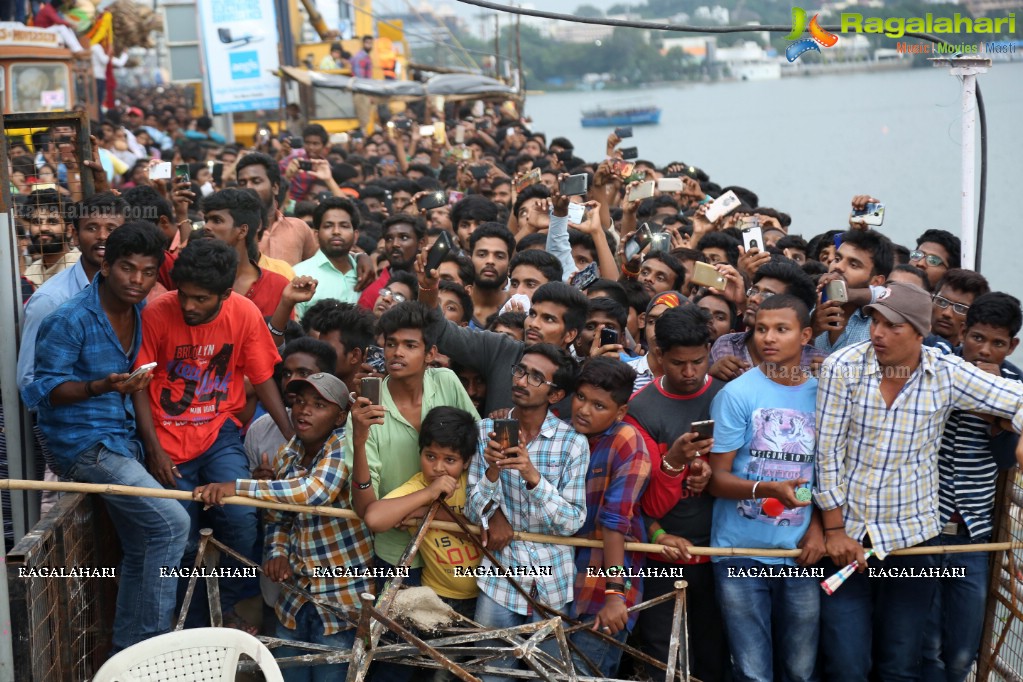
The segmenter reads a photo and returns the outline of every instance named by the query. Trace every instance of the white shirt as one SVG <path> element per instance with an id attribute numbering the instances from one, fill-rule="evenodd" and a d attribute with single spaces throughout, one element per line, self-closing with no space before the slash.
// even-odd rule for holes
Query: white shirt
<path id="1" fill-rule="evenodd" d="M 102 45 L 98 43 L 91 46 L 91 53 L 94 78 L 105 81 L 107 64 L 111 61 L 111 58 L 106 52 Z M 122 53 L 119 57 L 112 59 L 114 67 L 123 67 L 127 61 L 128 57 L 127 53 Z"/>

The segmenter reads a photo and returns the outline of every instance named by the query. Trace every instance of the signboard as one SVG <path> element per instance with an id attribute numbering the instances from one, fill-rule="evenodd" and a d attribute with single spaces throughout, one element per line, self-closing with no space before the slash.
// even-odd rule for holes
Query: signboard
<path id="1" fill-rule="evenodd" d="M 64 45 L 55 31 L 41 28 L 29 27 L 17 22 L 1 22 L 0 27 L 0 44 L 14 46 L 45 47 L 61 47 Z"/>
<path id="2" fill-rule="evenodd" d="M 211 107 L 214 114 L 277 108 L 280 100 L 280 81 L 273 73 L 279 66 L 277 45 L 278 41 L 277 21 L 273 0 L 216 0 L 196 3 L 200 14 L 201 34 L 211 98 Z"/>

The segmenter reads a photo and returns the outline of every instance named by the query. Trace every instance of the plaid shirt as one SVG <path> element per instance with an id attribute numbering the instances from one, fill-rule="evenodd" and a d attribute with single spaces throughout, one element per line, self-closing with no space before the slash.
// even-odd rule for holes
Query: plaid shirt
<path id="1" fill-rule="evenodd" d="M 343 610 L 356 611 L 360 604 L 359 593 L 373 590 L 373 579 L 337 577 L 315 574 L 316 568 L 366 570 L 373 564 L 373 535 L 361 521 L 309 514 L 264 510 L 266 527 L 265 558 L 287 557 L 296 585 L 320 599 L 333 602 Z M 343 460 L 343 433 L 339 429 L 330 436 L 308 470 L 301 466 L 304 449 L 300 441 L 295 437 L 278 451 L 273 464 L 277 480 L 238 480 L 235 491 L 238 495 L 277 502 L 315 506 L 330 504 L 338 509 L 351 509 L 350 473 Z M 296 616 L 306 599 L 288 590 L 282 590 L 275 606 L 277 617 L 289 629 L 296 629 Z M 347 623 L 314 604 L 323 623 L 325 636 L 348 628 Z"/>
<path id="2" fill-rule="evenodd" d="M 871 342 L 845 348 L 829 357 L 822 366 L 817 401 L 817 505 L 826 510 L 844 505 L 845 526 L 849 536 L 860 542 L 867 533 L 881 559 L 891 550 L 913 546 L 939 534 L 938 453 L 943 430 L 952 410 L 978 411 L 1012 419 L 1016 431 L 1023 429 L 1023 384 L 986 373 L 956 357 L 943 355 L 933 348 L 921 347 L 921 362 L 888 408 L 880 392 L 882 373 Z"/>
<path id="3" fill-rule="evenodd" d="M 472 522 L 477 522 L 489 501 L 496 503 L 487 513 L 488 519 L 499 506 L 514 530 L 570 537 L 579 530 L 586 516 L 586 479 L 589 449 L 585 438 L 549 411 L 538 435 L 527 446 L 529 458 L 541 476 L 540 484 L 528 491 L 525 482 L 517 471 L 502 471 L 496 482 L 490 482 L 485 475 L 486 465 L 483 454 L 493 428 L 493 419 L 481 419 L 478 456 L 473 459 L 468 478 L 465 515 Z M 495 555 L 509 571 L 531 567 L 551 571 L 551 576 L 521 576 L 516 578 L 526 591 L 531 591 L 539 601 L 556 608 L 561 608 L 573 599 L 573 586 L 576 572 L 572 547 L 515 540 Z M 530 605 L 503 577 L 482 575 L 477 580 L 479 588 L 500 605 L 518 614 L 530 615 Z M 489 559 L 483 559 L 481 569 L 492 568 Z"/>
<path id="4" fill-rule="evenodd" d="M 109 374 L 130 372 L 141 343 L 141 304 L 134 307 L 134 329 L 130 350 L 125 352 L 104 311 L 98 295 L 105 278 L 98 274 L 95 283 L 67 300 L 42 322 L 36 339 L 34 378 L 21 389 L 26 408 L 38 410 L 38 422 L 56 460 L 66 468 L 73 464 L 78 455 L 99 443 L 126 457 L 137 458 L 140 451 L 136 438 L 134 406 L 130 396 L 112 391 L 71 404 L 53 405 L 50 401 L 51 392 L 62 383 L 95 381 L 106 378 Z"/>
<path id="5" fill-rule="evenodd" d="M 586 481 L 586 520 L 575 536 L 590 539 L 602 539 L 602 528 L 624 533 L 626 542 L 646 542 L 645 529 L 639 503 L 651 473 L 651 461 L 642 437 L 635 426 L 619 421 L 602 434 L 589 440 L 591 449 Z M 604 569 L 603 549 L 582 547 L 576 549 L 576 574 L 573 610 L 575 616 L 596 615 L 604 605 L 605 578 L 587 576 L 587 569 Z M 642 601 L 642 577 L 631 578 L 631 586 L 626 592 L 626 602 L 630 607 Z M 646 554 L 638 552 L 625 552 L 624 564 L 627 571 L 637 571 L 643 568 Z M 639 613 L 634 611 L 629 617 L 628 628 L 632 628 Z"/>
<path id="6" fill-rule="evenodd" d="M 845 328 L 836 340 L 834 344 L 830 343 L 828 332 L 824 332 L 815 339 L 814 346 L 825 353 L 832 353 L 847 347 L 870 340 L 870 328 L 871 318 L 863 312 L 862 308 L 858 308 L 848 319 Z"/>

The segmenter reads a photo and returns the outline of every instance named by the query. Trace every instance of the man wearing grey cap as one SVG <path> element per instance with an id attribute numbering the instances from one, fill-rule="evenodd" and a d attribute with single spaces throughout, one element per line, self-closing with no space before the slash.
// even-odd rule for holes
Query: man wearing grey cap
<path id="1" fill-rule="evenodd" d="M 937 566 L 937 555 L 887 556 L 893 550 L 932 543 L 939 534 L 938 449 L 946 420 L 953 410 L 977 411 L 1012 420 L 1014 431 L 1023 432 L 1023 385 L 990 374 L 958 358 L 921 344 L 930 331 L 931 295 L 914 284 L 891 282 L 863 309 L 870 317 L 870 341 L 849 346 L 831 355 L 822 365 L 817 398 L 817 505 L 822 509 L 827 552 L 834 566 L 825 566 L 826 574 L 857 560 L 860 571 L 849 578 L 841 590 L 822 600 L 821 646 L 824 677 L 836 680 L 867 680 L 872 666 L 871 644 L 874 640 L 873 665 L 881 679 L 918 679 L 923 639 L 937 580 L 910 578 Z M 866 561 L 863 547 L 872 547 L 876 557 Z"/>
<path id="2" fill-rule="evenodd" d="M 330 602 L 353 614 L 359 606 L 359 593 L 373 592 L 374 582 L 370 577 L 373 554 L 373 536 L 362 520 L 267 510 L 263 573 L 276 582 L 289 581 L 317 598 L 317 604 L 290 590 L 281 591 L 274 609 L 278 618 L 276 635 L 283 639 L 321 644 L 347 649 L 353 645 L 355 631 L 333 610 L 325 610 L 319 603 Z M 290 418 L 296 435 L 279 451 L 273 462 L 274 480 L 243 479 L 195 487 L 192 498 L 208 505 L 219 505 L 226 496 L 236 495 L 277 502 L 351 509 L 351 474 L 344 462 L 344 427 L 351 401 L 347 386 L 332 374 L 320 372 L 287 383 L 286 391 L 295 395 Z M 347 663 L 316 667 L 316 674 L 342 680 L 347 673 Z M 300 655 L 299 651 L 287 647 L 277 650 L 277 656 Z"/>

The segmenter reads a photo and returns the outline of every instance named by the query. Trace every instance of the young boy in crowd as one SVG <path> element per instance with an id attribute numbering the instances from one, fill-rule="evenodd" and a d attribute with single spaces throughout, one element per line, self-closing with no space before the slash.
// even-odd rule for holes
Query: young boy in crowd
<path id="1" fill-rule="evenodd" d="M 986 543 L 991 541 L 998 472 L 1015 464 L 1013 452 L 1019 437 L 991 416 L 967 411 L 954 411 L 946 423 L 938 453 L 939 511 L 942 531 L 933 544 L 954 545 Z M 938 578 L 937 594 L 924 640 L 923 679 L 959 682 L 965 679 L 978 655 L 982 635 L 989 584 L 989 555 L 986 551 L 939 555 L 940 568 L 964 568 L 963 576 Z M 954 352 L 964 360 L 991 374 L 1023 382 L 1023 371 L 1005 359 L 1016 349 L 1023 318 L 1019 300 L 1005 293 L 993 292 L 976 297 L 966 312 L 961 347 Z M 966 271 L 950 270 L 948 275 Z"/>
<path id="2" fill-rule="evenodd" d="M 708 489 L 715 497 L 711 541 L 714 547 L 748 547 L 804 550 L 795 562 L 801 565 L 814 565 L 825 553 L 819 514 L 811 507 L 814 462 L 816 379 L 801 366 L 803 347 L 813 336 L 807 305 L 793 295 L 781 294 L 762 301 L 757 312 L 752 338 L 761 363 L 724 387 L 711 405 L 715 439 L 710 458 L 713 474 Z M 808 574 L 791 577 L 761 577 L 764 567 L 785 567 L 794 564 L 791 558 L 745 557 L 714 557 L 714 577 L 729 641 L 735 680 L 772 680 L 774 669 L 784 670 L 784 680 L 814 680 L 818 635 L 820 583 Z"/>
<path id="3" fill-rule="evenodd" d="M 344 462 L 343 429 L 349 409 L 350 394 L 344 383 L 329 373 L 317 373 L 290 382 L 285 389 L 295 395 L 290 415 L 296 434 L 274 458 L 275 480 L 242 479 L 199 486 L 193 490 L 193 499 L 208 505 L 219 505 L 225 496 L 236 495 L 283 503 L 351 509 L 351 474 Z M 275 582 L 293 581 L 296 586 L 311 593 L 319 602 L 329 602 L 342 610 L 354 613 L 360 607 L 359 593 L 373 591 L 373 580 L 363 577 L 334 577 L 332 569 L 343 569 L 347 574 L 372 566 L 373 536 L 361 520 L 267 510 L 264 573 Z M 355 630 L 337 614 L 291 590 L 282 590 L 274 607 L 279 621 L 276 636 L 287 640 L 313 643 L 350 650 L 354 642 Z M 326 679 L 345 679 L 347 663 L 285 669 L 283 678 L 288 682 L 309 682 Z M 285 646 L 275 652 L 280 656 L 302 655 L 303 651 Z"/>
<path id="4" fill-rule="evenodd" d="M 422 516 L 436 499 L 442 499 L 449 513 L 462 515 L 465 507 L 467 472 L 478 445 L 478 433 L 475 418 L 469 412 L 454 407 L 440 406 L 431 410 L 424 419 L 419 433 L 420 463 L 421 471 L 378 501 L 371 487 L 354 491 L 361 505 L 368 503 L 363 519 L 372 532 L 379 532 L 395 528 L 406 518 Z M 421 546 L 423 565 L 422 584 L 431 588 L 457 612 L 470 618 L 474 616 L 477 592 L 476 580 L 471 570 L 478 566 L 482 555 L 472 542 L 458 534 L 439 529 L 428 531 Z M 370 478 L 369 467 L 365 454 L 365 441 L 368 430 L 365 417 L 371 415 L 369 400 L 361 397 L 353 413 L 355 447 L 354 474 L 358 480 Z M 437 518 L 443 520 L 448 514 L 442 509 Z"/>
<path id="5" fill-rule="evenodd" d="M 643 569 L 644 554 L 624 551 L 625 542 L 645 542 L 644 523 L 638 505 L 650 475 L 650 458 L 638 429 L 624 420 L 636 372 L 621 360 L 605 357 L 593 357 L 582 366 L 573 400 L 572 427 L 589 440 L 590 456 L 586 479 L 586 519 L 576 536 L 591 539 L 602 539 L 604 548 L 578 548 L 575 557 L 576 571 L 573 616 L 592 621 L 593 628 L 624 642 L 635 624 L 639 612 L 628 613 L 627 608 L 643 601 L 642 578 L 625 575 Z M 604 677 L 614 677 L 623 651 L 583 630 L 573 634 L 572 639 Z M 586 664 L 577 656 L 576 670 L 588 671 Z"/>

